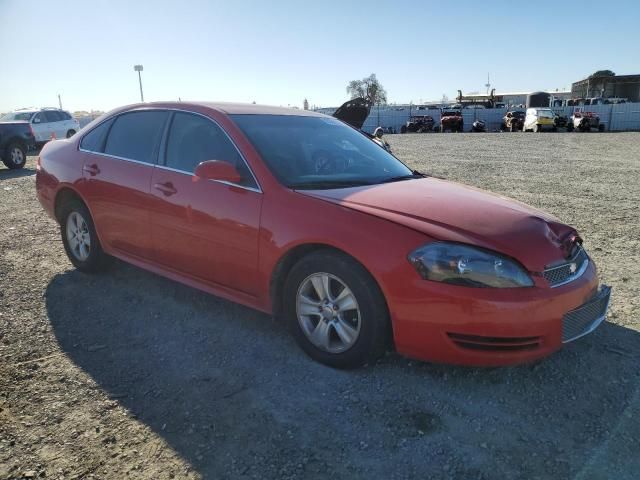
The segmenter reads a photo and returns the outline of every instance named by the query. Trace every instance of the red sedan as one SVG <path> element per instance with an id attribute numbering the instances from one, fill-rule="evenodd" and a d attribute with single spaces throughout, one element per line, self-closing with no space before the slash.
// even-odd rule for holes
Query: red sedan
<path id="1" fill-rule="evenodd" d="M 605 319 L 611 288 L 599 285 L 595 267 L 575 230 L 551 216 L 510 199 L 413 171 L 359 131 L 331 117 L 311 112 L 253 105 L 180 102 L 142 104 L 116 109 L 93 122 L 71 138 L 47 143 L 37 160 L 37 195 L 44 208 L 60 225 L 63 244 L 72 263 L 83 272 L 99 271 L 113 257 L 230 300 L 285 318 L 303 351 L 316 360 L 335 367 L 353 367 L 372 361 L 391 346 L 403 354 L 423 360 L 473 365 L 502 365 L 534 360 L 550 354 L 566 343 L 591 332 Z"/>

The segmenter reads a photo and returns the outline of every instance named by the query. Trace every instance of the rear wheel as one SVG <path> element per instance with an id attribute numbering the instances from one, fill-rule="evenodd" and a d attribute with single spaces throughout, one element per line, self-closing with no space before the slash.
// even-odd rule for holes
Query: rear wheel
<path id="1" fill-rule="evenodd" d="M 402 125 L 400 131 L 401 134 L 403 134 L 407 133 L 407 127 L 406 125 Z"/>
<path id="2" fill-rule="evenodd" d="M 293 267 L 286 280 L 283 300 L 285 316 L 294 337 L 302 349 L 314 360 L 335 368 L 354 368 L 373 361 L 384 352 L 389 336 L 389 316 L 382 292 L 369 273 L 358 263 L 348 256 L 330 251 L 318 251 L 302 259 Z"/>
<path id="3" fill-rule="evenodd" d="M 600 132 L 604 132 L 605 130 L 605 125 L 603 124 L 599 124 L 598 127 L 598 131 Z"/>
<path id="4" fill-rule="evenodd" d="M 101 245 L 97 236 L 93 221 L 87 208 L 80 200 L 73 200 L 62 207 L 60 218 L 60 228 L 64 247 L 68 257 L 76 268 L 84 272 L 91 273 L 103 270 L 108 264 L 111 258 L 103 252 Z"/>
<path id="5" fill-rule="evenodd" d="M 13 142 L 6 147 L 3 158 L 3 162 L 6 167 L 10 169 L 19 169 L 23 168 L 26 162 L 26 150 L 24 146 L 19 143 Z"/>

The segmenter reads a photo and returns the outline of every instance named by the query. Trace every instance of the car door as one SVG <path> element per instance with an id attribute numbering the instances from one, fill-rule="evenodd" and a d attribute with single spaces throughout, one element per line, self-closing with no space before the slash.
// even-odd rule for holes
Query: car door
<path id="1" fill-rule="evenodd" d="M 157 262 L 186 275 L 211 284 L 220 285 L 253 295 L 257 291 L 258 237 L 262 194 L 252 173 L 238 150 L 227 135 L 217 123 L 202 115 L 184 112 L 175 112 L 171 120 L 159 164 L 155 167 L 151 182 L 151 192 L 155 200 L 151 215 L 151 230 Z M 223 160 L 234 164 L 243 177 L 239 184 L 231 184 L 196 178 L 193 173 L 199 163 L 208 160 Z"/>
<path id="2" fill-rule="evenodd" d="M 31 120 L 36 142 L 46 142 L 50 140 L 51 136 L 51 126 L 47 117 L 46 116 L 44 110 L 35 114 Z"/>
<path id="3" fill-rule="evenodd" d="M 54 110 L 45 110 L 43 113 L 48 120 L 47 124 L 49 128 L 49 138 L 59 139 L 61 138 L 65 138 L 65 134 L 61 131 L 64 125 L 63 119 L 59 112 Z"/>
<path id="4" fill-rule="evenodd" d="M 132 257 L 148 260 L 152 257 L 152 245 L 150 235 L 149 210 L 151 205 L 150 182 L 161 139 L 169 113 L 163 110 L 141 110 L 121 114 L 100 124 L 83 137 L 80 144 L 80 149 L 83 154 L 83 173 L 84 181 L 81 191 L 88 203 L 102 243 L 108 248 Z"/>

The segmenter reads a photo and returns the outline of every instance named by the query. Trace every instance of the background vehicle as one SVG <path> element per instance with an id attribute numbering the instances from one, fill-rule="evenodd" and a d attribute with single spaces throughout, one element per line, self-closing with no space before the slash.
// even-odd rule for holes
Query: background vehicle
<path id="1" fill-rule="evenodd" d="M 528 108 L 526 111 L 526 115 L 524 120 L 523 131 L 528 132 L 526 131 L 540 132 L 547 130 L 556 131 L 556 127 L 554 122 L 555 114 L 550 108 Z"/>
<path id="2" fill-rule="evenodd" d="M 477 120 L 473 122 L 470 132 L 477 132 L 479 133 L 486 132 L 486 123 L 482 120 Z"/>
<path id="3" fill-rule="evenodd" d="M 80 129 L 79 122 L 71 116 L 70 112 L 54 108 L 43 108 L 41 109 L 21 109 L 7 114 L 0 118 L 0 121 L 13 121 L 17 120 L 29 122 L 31 124 L 35 137 L 36 144 L 40 146 L 53 138 L 59 139 L 64 138 L 69 138 Z"/>
<path id="4" fill-rule="evenodd" d="M 568 128 L 569 121 L 568 117 L 564 115 L 556 114 L 554 118 L 554 124 L 556 128 Z"/>
<path id="5" fill-rule="evenodd" d="M 512 132 L 517 131 L 521 131 L 523 128 L 525 116 L 525 112 L 520 110 L 514 111 L 508 111 L 503 118 L 503 122 L 501 128 L 502 131 L 507 131 Z"/>
<path id="6" fill-rule="evenodd" d="M 589 131 L 594 128 L 601 132 L 605 130 L 605 125 L 601 123 L 598 115 L 592 112 L 575 111 L 570 120 L 571 130 L 575 130 L 585 132 Z"/>
<path id="7" fill-rule="evenodd" d="M 434 124 L 434 120 L 432 116 L 428 115 L 416 115 L 410 117 L 406 124 L 401 127 L 400 133 L 421 133 L 433 131 Z"/>
<path id="8" fill-rule="evenodd" d="M 0 157 L 7 168 L 14 169 L 22 168 L 26 162 L 27 152 L 32 149 L 35 149 L 35 141 L 33 132 L 30 125 L 27 121 L 0 121 Z"/>
<path id="9" fill-rule="evenodd" d="M 370 113 L 371 105 L 365 98 L 355 98 L 346 102 L 335 111 L 332 116 L 346 123 L 359 130 L 365 135 L 374 141 L 378 145 L 390 152 L 391 150 L 390 145 L 385 141 L 381 137 L 377 139 L 371 134 L 361 129 Z M 379 128 L 381 132 L 384 132 L 384 128 L 380 127 L 376 127 L 376 133 Z"/>
<path id="10" fill-rule="evenodd" d="M 452 132 L 463 132 L 463 117 L 461 111 L 457 109 L 442 109 L 441 113 L 440 130 L 441 132 L 445 132 L 448 130 Z"/>

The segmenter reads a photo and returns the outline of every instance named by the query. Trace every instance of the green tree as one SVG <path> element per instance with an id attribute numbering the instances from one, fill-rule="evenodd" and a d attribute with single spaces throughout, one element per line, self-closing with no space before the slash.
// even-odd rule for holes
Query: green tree
<path id="1" fill-rule="evenodd" d="M 372 105 L 379 104 L 387 104 L 387 93 L 376 77 L 376 76 L 373 72 L 371 75 L 360 80 L 353 80 L 349 82 L 346 88 L 347 93 L 353 98 L 366 98 Z"/>
<path id="2" fill-rule="evenodd" d="M 610 70 L 599 70 L 588 77 L 590 78 L 603 77 L 615 76 L 614 72 Z"/>

